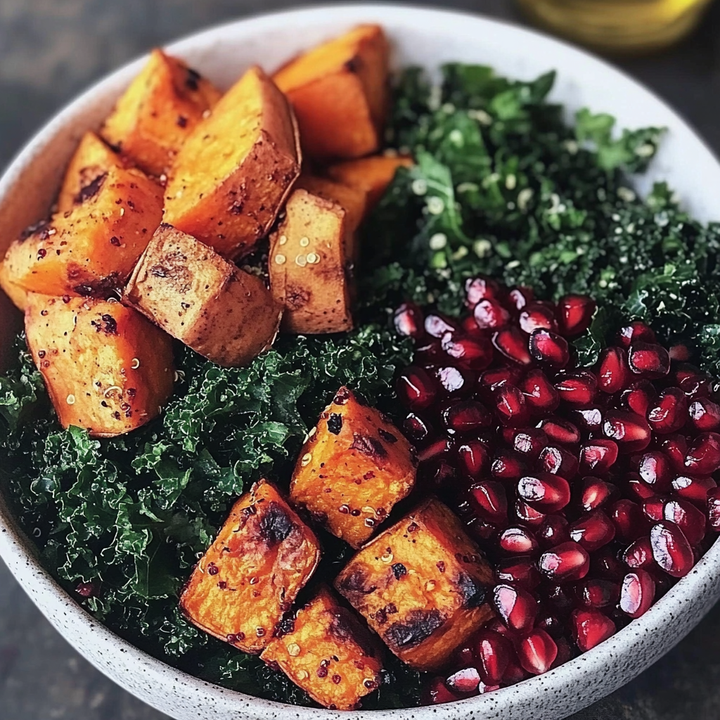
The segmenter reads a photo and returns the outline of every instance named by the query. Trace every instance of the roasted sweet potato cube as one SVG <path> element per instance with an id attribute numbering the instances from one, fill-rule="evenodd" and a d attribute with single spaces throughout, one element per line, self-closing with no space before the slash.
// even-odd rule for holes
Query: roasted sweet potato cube
<path id="1" fill-rule="evenodd" d="M 112 168 L 84 189 L 83 202 L 75 206 L 72 212 L 55 214 L 49 222 L 44 222 L 30 228 L 10 246 L 4 259 L 7 280 L 27 290 L 50 295 L 92 295 L 107 296 L 124 284 L 160 222 L 162 214 L 161 188 L 136 169 Z"/>
<path id="2" fill-rule="evenodd" d="M 290 494 L 293 503 L 306 509 L 333 534 L 357 548 L 368 540 L 387 517 L 396 503 L 405 498 L 413 488 L 416 474 L 416 461 L 413 449 L 401 433 L 376 410 L 360 403 L 350 390 L 343 386 L 323 413 L 314 432 L 303 448 L 292 478 Z"/>
<path id="3" fill-rule="evenodd" d="M 242 256 L 252 251 L 259 239 L 266 236 L 300 172 L 301 157 L 296 122 L 287 99 L 259 67 L 252 67 L 222 98 L 208 117 L 196 126 L 178 153 L 170 173 L 166 190 L 165 221 L 209 245 L 225 257 Z"/>
<path id="4" fill-rule="evenodd" d="M 320 545 L 314 534 L 288 505 L 275 487 L 263 479 L 238 500 L 213 544 L 199 562 L 181 596 L 180 607 L 189 620 L 204 631 L 248 653 L 260 653 L 274 636 L 277 626 L 313 573 L 320 559 Z"/>
<path id="5" fill-rule="evenodd" d="M 414 164 L 412 158 L 400 156 L 391 157 L 382 155 L 346 161 L 329 166 L 326 171 L 329 177 L 337 182 L 365 192 L 367 196 L 367 212 L 371 210 L 379 203 L 387 189 L 393 180 L 397 171 L 401 167 L 410 167 Z"/>
<path id="6" fill-rule="evenodd" d="M 24 312 L 27 304 L 27 297 L 28 291 L 11 281 L 8 276 L 8 266 L 4 263 L 0 263 L 0 287 L 17 308 Z"/>
<path id="7" fill-rule="evenodd" d="M 51 399 L 63 427 L 75 426 L 86 429 L 94 437 L 112 437 L 132 431 L 158 416 L 173 390 L 174 378 L 172 339 L 137 312 L 114 301 L 65 297 L 61 298 L 28 293 L 25 326 L 27 340 L 32 356 L 44 379 Z"/>
<path id="8" fill-rule="evenodd" d="M 208 111 L 212 109 L 220 98 L 221 94 L 210 82 L 179 59 L 167 55 L 160 49 L 154 49 L 145 66 L 118 101 L 113 111 L 106 120 L 100 134 L 111 144 L 117 147 L 139 167 L 151 175 L 159 176 L 167 172 L 178 151 L 186 139 Z"/>
<path id="9" fill-rule="evenodd" d="M 126 167 L 127 163 L 120 154 L 111 149 L 99 136 L 92 132 L 87 132 L 81 140 L 67 168 L 61 189 L 58 198 L 58 213 L 64 214 L 73 210 L 76 205 L 81 205 L 86 196 L 92 193 L 98 178 L 104 175 L 112 168 L 121 168 Z"/>
<path id="10" fill-rule="evenodd" d="M 376 151 L 380 146 L 389 99 L 388 82 L 389 44 L 381 27 L 376 25 L 362 25 L 339 37 L 323 44 L 293 60 L 277 71 L 274 78 L 281 90 L 286 93 L 297 115 L 303 148 L 309 156 L 319 159 L 360 157 Z"/>
<path id="11" fill-rule="evenodd" d="M 346 710 L 358 708 L 362 698 L 378 688 L 381 681 L 380 672 L 382 668 L 380 645 L 353 613 L 341 605 L 329 588 L 323 585 L 319 587 L 307 603 L 295 611 L 291 620 L 284 621 L 282 629 L 263 652 L 261 658 L 267 663 L 284 671 L 293 682 L 304 690 L 317 702 L 327 708 Z"/>
<path id="12" fill-rule="evenodd" d="M 194 238 L 164 223 L 158 229 L 136 267 L 125 292 L 126 301 L 141 311 L 170 334 L 215 363 L 226 366 L 239 366 L 247 364 L 273 342 L 280 324 L 281 306 L 277 304 L 261 279 L 240 269 Z"/>
<path id="13" fill-rule="evenodd" d="M 492 570 L 478 548 L 466 535 L 460 522 L 447 507 L 434 498 L 430 498 L 402 520 L 378 536 L 355 555 L 336 580 L 335 587 L 368 622 L 395 655 L 418 670 L 440 670 L 460 643 L 491 619 L 494 613 L 485 601 L 487 589 L 494 583 Z"/>

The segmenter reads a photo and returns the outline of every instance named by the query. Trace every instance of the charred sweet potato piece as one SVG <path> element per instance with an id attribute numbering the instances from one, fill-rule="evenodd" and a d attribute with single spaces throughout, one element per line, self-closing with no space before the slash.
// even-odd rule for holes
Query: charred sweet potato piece
<path id="1" fill-rule="evenodd" d="M 296 122 L 286 98 L 260 68 L 254 66 L 224 95 L 210 115 L 196 126 L 178 153 L 170 173 L 166 190 L 165 221 L 209 245 L 225 257 L 242 256 L 251 251 L 259 239 L 267 234 L 300 172 L 301 159 Z"/>
<path id="2" fill-rule="evenodd" d="M 137 308 L 170 334 L 217 364 L 228 366 L 246 365 L 272 343 L 280 326 L 281 310 L 260 278 L 243 271 L 194 238 L 164 223 L 158 229 L 136 267 L 125 291 L 126 302 Z"/>
<path id="3" fill-rule="evenodd" d="M 8 276 L 8 266 L 4 263 L 0 263 L 0 287 L 17 308 L 24 312 L 27 304 L 27 296 L 28 292 L 25 289 L 11 281 Z"/>
<path id="4" fill-rule="evenodd" d="M 126 161 L 93 132 L 87 132 L 81 140 L 67 168 L 61 189 L 58 198 L 58 213 L 62 214 L 72 211 L 75 206 L 82 204 L 86 195 L 92 192 L 99 177 L 105 174 L 112 168 L 122 168 L 127 166 Z"/>
<path id="5" fill-rule="evenodd" d="M 267 646 L 274 634 L 277 626 L 315 570 L 320 558 L 320 548 L 317 538 L 288 505 L 273 485 L 263 479 L 238 500 L 213 544 L 199 562 L 181 596 L 180 607 L 191 622 L 206 632 L 246 652 L 259 653 Z"/>
<path id="6" fill-rule="evenodd" d="M 346 161 L 329 166 L 326 171 L 330 178 L 338 182 L 365 192 L 367 196 L 367 211 L 372 210 L 380 201 L 385 192 L 393 180 L 399 167 L 411 167 L 413 162 L 412 158 L 399 156 L 394 157 L 379 155 L 370 157 Z"/>
<path id="7" fill-rule="evenodd" d="M 401 433 L 376 410 L 360 403 L 349 389 L 342 387 L 323 413 L 314 432 L 303 448 L 292 478 L 290 494 L 292 503 L 306 509 L 332 533 L 357 548 L 366 542 L 387 517 L 396 503 L 405 498 L 413 488 L 416 474 L 416 461 L 413 449 Z"/>
<path id="8" fill-rule="evenodd" d="M 381 27 L 376 25 L 362 25 L 341 36 L 319 46 L 293 60 L 277 71 L 274 78 L 281 90 L 286 93 L 297 115 L 303 148 L 309 156 L 319 159 L 360 157 L 376 151 L 380 145 L 389 100 L 388 83 L 389 44 Z"/>
<path id="9" fill-rule="evenodd" d="M 466 535 L 459 520 L 438 499 L 430 498 L 402 520 L 378 536 L 356 554 L 336 579 L 335 586 L 357 611 L 362 614 L 394 654 L 418 670 L 439 670 L 461 642 L 491 619 L 493 612 L 485 600 L 486 592 L 493 583 L 493 572 L 477 547 Z"/>
<path id="10" fill-rule="evenodd" d="M 214 107 L 222 94 L 210 82 L 178 58 L 169 56 L 160 49 L 154 49 L 143 69 L 119 100 L 100 131 L 105 140 L 118 148 L 139 167 L 151 175 L 159 176 L 166 173 L 181 146 L 206 113 Z"/>
<path id="11" fill-rule="evenodd" d="M 327 586 L 320 586 L 308 602 L 282 623 L 281 630 L 262 653 L 261 660 L 284 671 L 293 682 L 304 690 L 317 702 L 327 708 L 346 710 L 358 708 L 361 699 L 379 687 L 381 681 L 380 672 L 382 667 L 380 646 L 350 610 L 341 605 Z"/>
<path id="12" fill-rule="evenodd" d="M 57 213 L 51 219 L 30 228 L 10 246 L 4 260 L 7 280 L 29 291 L 52 295 L 108 295 L 123 285 L 160 222 L 162 214 L 161 188 L 136 169 L 110 168 L 106 174 L 98 176 L 94 182 L 83 189 L 83 201 L 67 214 Z"/>
<path id="13" fill-rule="evenodd" d="M 51 399 L 63 427 L 75 426 L 87 429 L 93 437 L 111 437 L 130 432 L 158 416 L 162 406 L 173 392 L 174 376 L 172 342 L 170 338 L 134 310 L 114 301 L 65 297 L 61 298 L 28 293 L 25 326 L 27 341 L 35 363 L 43 376 Z"/>

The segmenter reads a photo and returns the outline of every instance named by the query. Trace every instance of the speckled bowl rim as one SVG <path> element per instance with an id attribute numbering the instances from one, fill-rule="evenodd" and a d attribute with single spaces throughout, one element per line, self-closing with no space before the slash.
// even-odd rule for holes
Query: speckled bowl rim
<path id="1" fill-rule="evenodd" d="M 529 718 L 551 720 L 582 708 L 630 680 L 682 638 L 696 624 L 720 596 L 720 544 L 718 540 L 686 577 L 643 616 L 591 651 L 546 674 L 493 693 L 440 706 L 379 711 L 355 711 L 352 716 L 359 719 L 409 720 L 413 718 Z M 609 90 L 623 94 L 646 109 L 680 139 L 678 153 L 662 150 L 656 162 L 658 176 L 674 178 L 681 158 L 692 164 L 695 177 L 719 189 L 702 193 L 699 181 L 687 176 L 681 184 L 681 197 L 695 214 L 706 221 L 720 204 L 720 164 L 688 125 L 652 93 L 608 64 L 566 44 L 525 29 L 475 15 L 407 6 L 372 4 L 311 8 L 273 13 L 212 28 L 168 46 L 171 52 L 190 56 L 202 71 L 202 54 L 192 53 L 200 45 L 209 53 L 208 42 L 236 32 L 255 38 L 280 27 L 317 28 L 319 32 L 372 20 L 402 33 L 403 28 L 458 34 L 477 32 L 477 36 L 510 38 L 521 47 L 543 51 L 550 66 L 557 65 L 562 80 L 563 63 L 573 63 L 574 75 L 581 71 L 603 87 L 596 90 L 597 98 Z M 81 608 L 40 565 L 36 550 L 17 525 L 4 499 L 0 496 L 0 554 L 16 578 L 47 618 L 80 653 L 116 682 L 151 705 L 178 718 L 213 717 L 222 712 L 237 718 L 293 717 L 302 720 L 330 720 L 350 717 L 344 712 L 284 705 L 221 688 L 179 671 L 146 654 L 108 630 Z M 60 175 L 31 197 L 19 195 L 19 188 L 30 181 L 41 154 L 52 153 L 55 146 L 77 140 L 81 130 L 94 125 L 105 115 L 114 98 L 137 72 L 145 59 L 139 59 L 105 78 L 56 115 L 27 145 L 0 178 L 0 229 L 19 228 L 27 224 L 24 216 L 37 216 L 49 206 Z M 623 125 L 633 126 L 633 110 L 617 112 Z M 641 190 L 647 190 L 648 178 L 639 183 Z M 704 202 L 696 204 L 698 191 Z M 22 197 L 23 211 L 16 209 Z"/>

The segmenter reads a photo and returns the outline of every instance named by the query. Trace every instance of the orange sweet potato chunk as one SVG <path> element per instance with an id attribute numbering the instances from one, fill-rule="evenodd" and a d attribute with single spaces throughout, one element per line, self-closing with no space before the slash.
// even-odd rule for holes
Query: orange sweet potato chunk
<path id="1" fill-rule="evenodd" d="M 167 172 L 181 146 L 206 113 L 213 108 L 222 94 L 206 79 L 179 59 L 166 54 L 160 49 L 154 49 L 143 69 L 119 100 L 100 131 L 105 140 L 131 159 L 139 167 L 151 175 L 159 176 Z"/>
<path id="2" fill-rule="evenodd" d="M 86 429 L 94 437 L 112 437 L 132 431 L 158 416 L 173 390 L 174 374 L 171 339 L 134 310 L 113 301 L 65 297 L 61 298 L 28 293 L 25 320 L 27 340 L 34 361 L 43 376 L 51 399 L 63 427 L 75 426 Z"/>
<path id="3" fill-rule="evenodd" d="M 341 605 L 327 586 L 320 586 L 309 601 L 295 612 L 291 629 L 275 637 L 260 656 L 265 662 L 284 671 L 293 682 L 304 690 L 320 705 L 332 709 L 349 710 L 358 708 L 362 698 L 379 687 L 381 680 L 380 672 L 382 667 L 380 646 L 350 610 Z"/>
<path id="4" fill-rule="evenodd" d="M 17 308 L 24 312 L 27 305 L 27 299 L 28 291 L 11 281 L 8 276 L 8 266 L 4 263 L 0 263 L 0 287 Z"/>
<path id="5" fill-rule="evenodd" d="M 239 257 L 251 252 L 258 240 L 266 236 L 300 172 L 301 157 L 295 118 L 286 98 L 260 68 L 252 67 L 221 99 L 208 118 L 197 125 L 180 150 L 171 169 L 166 190 L 165 221 L 209 245 L 224 257 Z"/>
<path id="6" fill-rule="evenodd" d="M 30 228 L 10 246 L 4 260 L 7 280 L 29 291 L 50 295 L 107 296 L 124 284 L 160 222 L 162 215 L 161 188 L 137 169 L 111 168 L 84 190 L 83 201 L 68 213 L 56 213 L 51 219 Z"/>
<path id="7" fill-rule="evenodd" d="M 318 159 L 360 157 L 377 151 L 382 141 L 382 134 L 389 101 L 388 82 L 389 44 L 381 27 L 376 25 L 361 25 L 343 35 L 313 49 L 290 62 L 276 72 L 274 78 L 281 90 L 286 93 L 297 115 L 303 148 L 309 156 Z"/>
<path id="8" fill-rule="evenodd" d="M 339 390 L 330 406 L 323 412 L 314 432 L 301 451 L 291 482 L 290 497 L 295 505 L 306 509 L 333 534 L 357 548 L 367 541 L 388 516 L 395 504 L 406 497 L 414 487 L 417 465 L 413 449 L 401 433 L 376 410 L 358 401 L 353 392 L 344 387 Z"/>
<path id="9" fill-rule="evenodd" d="M 125 291 L 125 299 L 170 334 L 212 361 L 223 366 L 244 366 L 272 344 L 280 324 L 281 306 L 276 303 L 261 278 L 243 271 L 221 257 L 206 245 L 168 225 L 163 224 L 158 229 L 137 265 Z"/>
<path id="10" fill-rule="evenodd" d="M 486 593 L 493 584 L 493 572 L 477 547 L 466 535 L 459 520 L 438 499 L 430 498 L 402 520 L 378 536 L 355 555 L 336 579 L 335 587 L 368 622 L 395 655 L 416 669 L 437 671 L 443 667 L 460 643 L 491 619 L 493 611 L 485 601 Z"/>
<path id="11" fill-rule="evenodd" d="M 316 537 L 289 506 L 274 486 L 263 479 L 237 502 L 213 544 L 199 562 L 181 596 L 180 607 L 191 622 L 204 631 L 248 653 L 259 653 L 267 646 L 274 634 L 277 626 L 313 573 L 320 559 L 320 546 Z"/>

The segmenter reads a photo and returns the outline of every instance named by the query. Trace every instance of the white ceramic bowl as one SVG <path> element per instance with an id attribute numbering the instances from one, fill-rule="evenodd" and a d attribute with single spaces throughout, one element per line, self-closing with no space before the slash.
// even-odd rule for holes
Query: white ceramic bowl
<path id="1" fill-rule="evenodd" d="M 642 191 L 654 180 L 668 179 L 689 211 L 705 221 L 720 217 L 720 166 L 708 149 L 680 117 L 647 90 L 608 65 L 572 47 L 530 31 L 471 15 L 387 5 L 356 5 L 285 12 L 224 25 L 171 45 L 170 52 L 180 55 L 222 87 L 228 87 L 250 63 L 260 62 L 270 70 L 302 49 L 364 21 L 383 23 L 393 42 L 396 66 L 419 64 L 432 68 L 451 60 L 486 63 L 511 76 L 529 79 L 553 67 L 560 72 L 553 96 L 573 110 L 585 106 L 617 115 L 621 127 L 665 126 L 670 130 L 650 174 L 638 183 Z M 352 713 L 354 718 L 451 719 L 555 720 L 582 708 L 629 681 L 678 642 L 697 623 L 720 596 L 720 544 L 716 543 L 695 568 L 645 615 L 590 652 L 544 675 L 487 695 L 431 708 Z M 349 717 L 343 712 L 285 706 L 219 688 L 182 673 L 142 653 L 100 625 L 78 606 L 39 565 L 32 543 L 24 537 L 0 497 L 0 554 L 37 606 L 68 641 L 93 664 L 127 690 L 177 720 L 295 717 L 299 720 L 325 720 Z M 39 132 L 0 179 L 0 253 L 21 229 L 45 215 L 57 190 L 64 166 L 84 130 L 98 127 L 119 94 L 144 64 L 142 59 L 112 74 L 72 103 Z M 0 297 L 0 348 L 4 347 L 19 318 Z"/>

